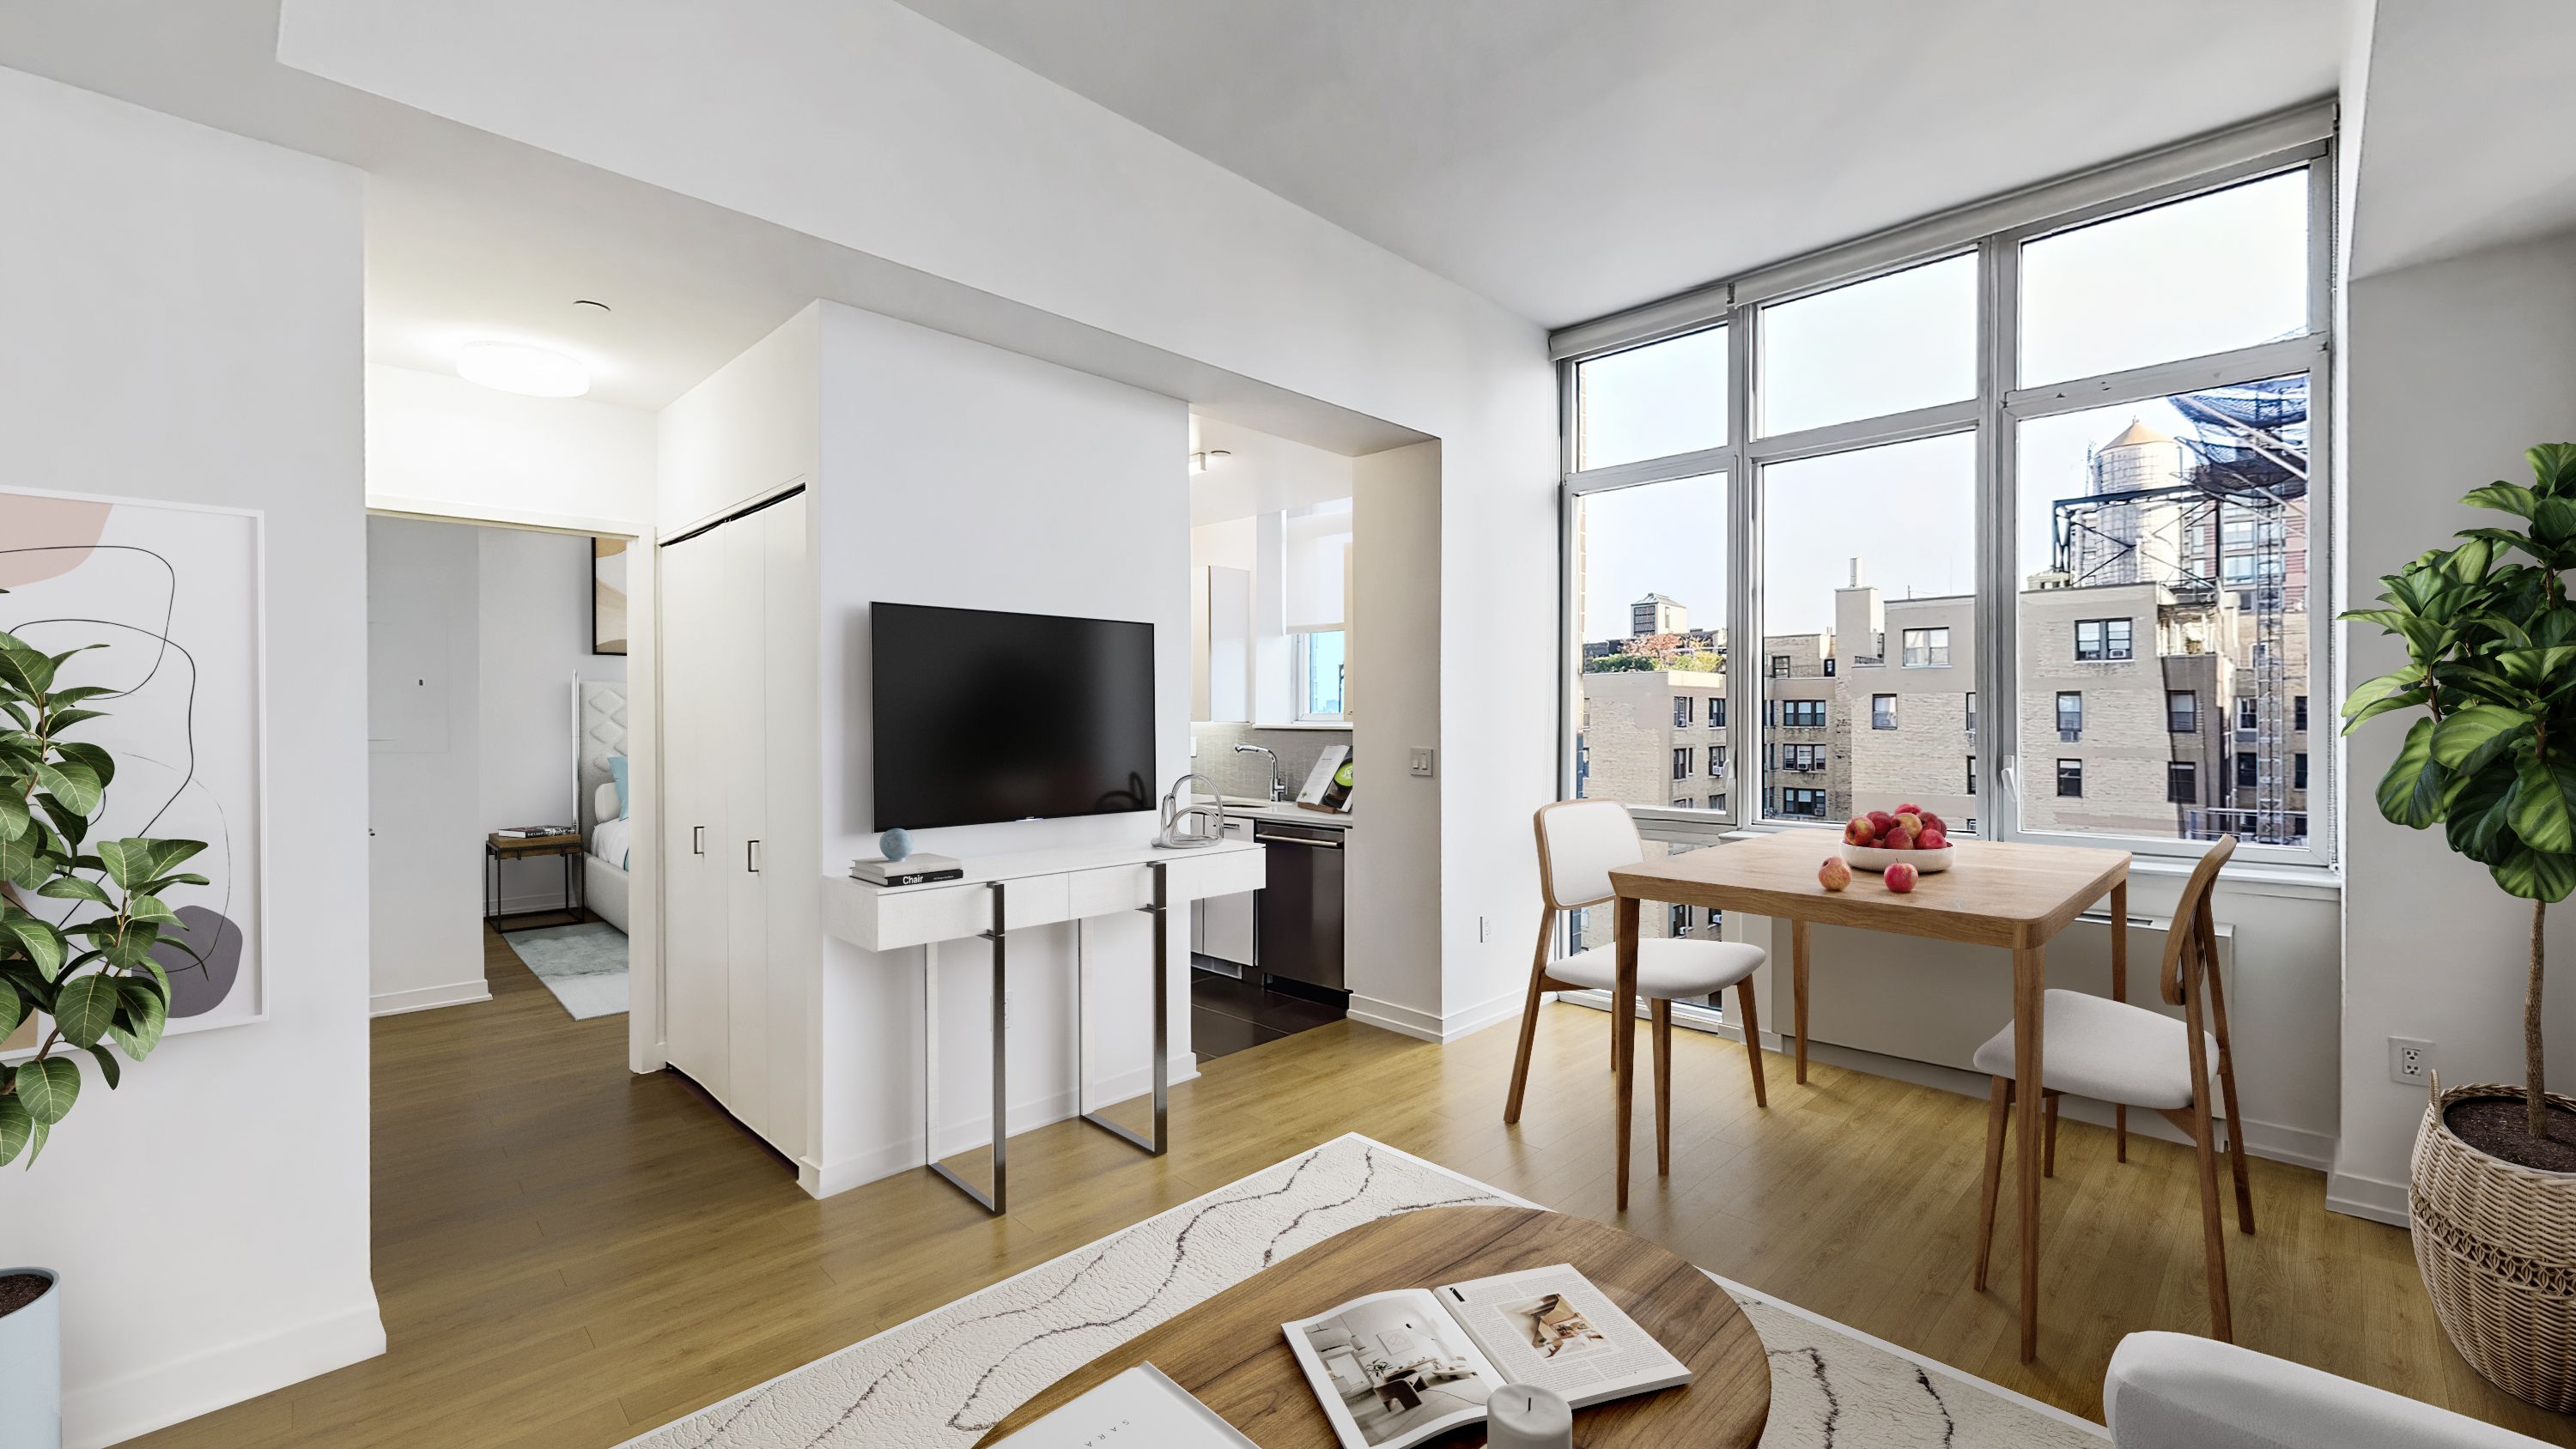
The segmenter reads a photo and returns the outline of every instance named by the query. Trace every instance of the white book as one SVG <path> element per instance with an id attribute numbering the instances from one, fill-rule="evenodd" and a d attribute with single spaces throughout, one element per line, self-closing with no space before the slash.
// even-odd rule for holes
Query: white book
<path id="1" fill-rule="evenodd" d="M 1253 1443 L 1149 1362 L 1115 1376 L 1002 1441 L 1013 1449 L 1258 1449 Z"/>
<path id="2" fill-rule="evenodd" d="M 1345 1449 L 1401 1449 L 1485 1417 L 1486 1398 L 1506 1383 L 1546 1387 L 1577 1408 L 1690 1382 L 1693 1372 L 1652 1338 L 1574 1266 L 1559 1264 L 1428 1289 L 1397 1290 L 1353 1299 L 1319 1316 L 1282 1325 L 1288 1341 Z"/>

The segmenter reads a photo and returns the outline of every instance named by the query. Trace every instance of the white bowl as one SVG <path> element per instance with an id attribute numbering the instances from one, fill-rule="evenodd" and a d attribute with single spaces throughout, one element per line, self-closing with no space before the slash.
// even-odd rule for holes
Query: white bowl
<path id="1" fill-rule="evenodd" d="M 1856 870 L 1883 871 L 1889 865 L 1902 862 L 1913 865 L 1923 874 L 1941 873 L 1949 868 L 1956 854 L 1956 846 L 1946 846 L 1937 850 L 1914 849 L 1898 850 L 1860 846 L 1846 843 L 1841 846 L 1843 858 Z"/>

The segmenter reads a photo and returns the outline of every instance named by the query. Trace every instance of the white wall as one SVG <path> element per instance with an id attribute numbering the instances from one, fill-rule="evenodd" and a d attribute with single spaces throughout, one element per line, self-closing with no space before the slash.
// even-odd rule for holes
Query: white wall
<path id="1" fill-rule="evenodd" d="M 1435 918 L 1418 904 L 1442 898 L 1445 866 L 1440 848 L 1441 778 L 1415 778 L 1406 771 L 1408 749 L 1439 744 L 1443 703 L 1436 675 L 1424 667 L 1423 642 L 1441 636 L 1441 444 L 1427 442 L 1354 460 L 1351 562 L 1355 624 L 1345 679 L 1355 707 L 1350 744 L 1357 774 L 1346 883 L 1346 976 L 1353 1018 L 1415 1035 L 1441 1039 L 1492 1020 L 1452 1014 L 1484 987 L 1470 980 L 1449 996 Z"/>
<path id="2" fill-rule="evenodd" d="M 477 835 L 508 826 L 575 821 L 576 756 L 574 679 L 623 682 L 627 676 L 625 657 L 591 653 L 592 547 L 589 537 L 503 528 L 479 528 L 479 647 Z M 504 863 L 503 909 L 513 911 L 551 908 L 563 900 L 563 864 L 554 858 Z"/>
<path id="3" fill-rule="evenodd" d="M 658 414 L 658 534 L 665 538 L 715 519 L 757 498 L 813 476 L 819 439 L 819 310 L 808 306 Z"/>
<path id="4" fill-rule="evenodd" d="M 657 422 L 651 412 L 574 399 L 539 399 L 497 391 L 450 376 L 372 363 L 366 367 L 367 490 L 369 506 L 386 511 L 481 517 L 536 526 L 640 532 L 653 517 Z"/>
<path id="5" fill-rule="evenodd" d="M 1478 783 L 1441 801 L 1443 999 L 1454 987 L 1472 1015 L 1527 970 L 1511 931 L 1479 943 L 1478 919 L 1524 915 L 1537 894 L 1527 815 L 1554 793 L 1557 726 L 1556 393 L 1541 329 L 968 42 L 889 0 L 775 0 L 720 12 L 579 0 L 540 8 L 477 0 L 425 10 L 384 0 L 287 0 L 279 49 L 285 62 L 481 128 L 783 224 L 915 270 L 928 288 L 962 286 L 1441 439 L 1441 714 L 1443 768 Z"/>
<path id="6" fill-rule="evenodd" d="M 15 217 L 0 242 L 0 477 L 23 485 L 261 510 L 265 519 L 265 1022 L 169 1040 L 112 1095 L 94 1088 L 30 1171 L 0 1172 L 0 1215 L 11 1257 L 31 1257 L 63 1273 L 67 1442 L 106 1444 L 382 1352 L 385 1338 L 368 1274 L 368 985 L 355 948 L 368 937 L 365 837 L 365 561 L 361 434 L 361 182 L 355 171 L 0 69 L 0 184 Z"/>
<path id="7" fill-rule="evenodd" d="M 2459 495 L 2490 480 L 2530 481 L 2521 452 L 2534 443 L 2576 439 L 2576 237 L 2560 237 L 2365 278 L 2348 295 L 2348 572 L 2356 605 L 2368 604 L 2377 577 L 2488 518 L 2459 504 Z M 2448 852 L 2440 831 L 2416 832 L 2386 823 L 2371 799 L 2405 732 L 2398 718 L 2369 723 L 2349 739 L 2341 1095 L 2343 1131 L 2330 1190 L 2336 1205 L 2402 1219 L 2407 1158 L 2425 1097 L 2387 1079 L 2387 1036 L 2430 1039 L 2445 1083 L 2520 1081 L 2521 1002 L 2529 933 L 2528 904 L 2503 895 L 2483 868 Z M 2371 678 L 2404 664 L 2403 649 L 2371 627 L 2343 629 L 2347 682 Z M 2563 971 L 2548 1001 L 2547 1029 L 2563 1063 L 2576 1042 L 2576 996 Z M 2547 949 L 2561 966 L 2576 958 L 2576 907 L 2553 911 Z"/>
<path id="8" fill-rule="evenodd" d="M 481 749 L 477 529 L 409 519 L 371 517 L 366 522 L 369 722 L 370 1011 L 383 1015 L 489 999 L 482 939 L 482 823 L 477 801 Z"/>
<path id="9" fill-rule="evenodd" d="M 1188 770 L 1189 662 L 1186 411 L 1180 402 L 855 309 L 820 306 L 822 462 L 811 514 L 820 573 L 821 872 L 842 873 L 853 858 L 874 853 L 869 605 L 878 600 L 1147 621 L 1156 626 L 1159 782 Z M 827 1193 L 921 1163 L 923 951 L 869 953 L 833 939 L 822 949 L 822 1108 L 808 1186 Z M 1012 937 L 1012 1132 L 1072 1114 L 1073 1057 L 1069 1024 L 1075 927 L 1064 924 Z M 1095 1100 L 1117 1101 L 1146 1088 L 1150 1017 L 1133 1003 L 1149 988 L 1152 941 L 1144 916 L 1097 919 L 1086 927 L 1094 996 Z M 940 949 L 942 1154 L 982 1142 L 989 1133 L 988 979 L 980 941 Z M 919 831 L 923 850 L 957 855 L 1151 839 L 1155 817 L 1146 813 Z M 1170 1013 L 1176 1077 L 1190 1076 L 1185 983 L 1176 983 Z M 1186 951 L 1186 914 L 1172 913 L 1170 950 Z"/>

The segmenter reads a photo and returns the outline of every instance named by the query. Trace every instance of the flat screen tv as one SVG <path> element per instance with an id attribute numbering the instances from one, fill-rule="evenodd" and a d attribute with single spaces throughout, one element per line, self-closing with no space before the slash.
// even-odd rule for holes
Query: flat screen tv
<path id="1" fill-rule="evenodd" d="M 872 605 L 874 827 L 911 829 L 1149 810 L 1155 807 L 1154 632 L 1152 624 L 879 602 Z"/>

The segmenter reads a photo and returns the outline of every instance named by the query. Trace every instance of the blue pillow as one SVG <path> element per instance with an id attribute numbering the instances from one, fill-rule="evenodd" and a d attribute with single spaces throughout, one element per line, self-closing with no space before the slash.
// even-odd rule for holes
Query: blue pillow
<path id="1" fill-rule="evenodd" d="M 620 820 L 626 818 L 631 814 L 628 775 L 628 758 L 623 756 L 608 757 L 607 764 L 617 790 Z"/>

